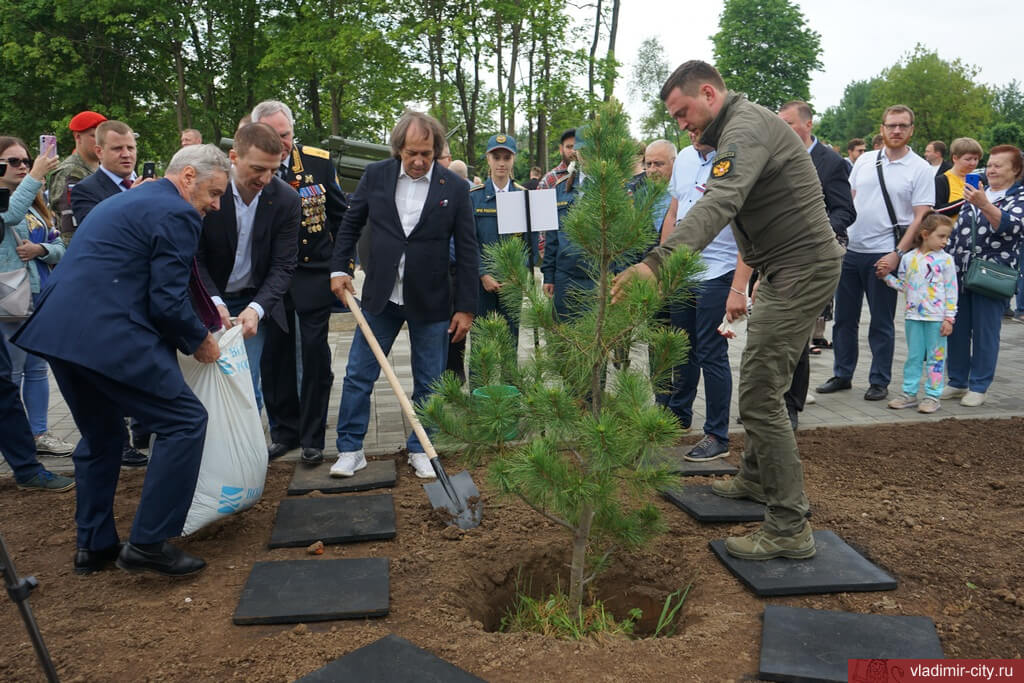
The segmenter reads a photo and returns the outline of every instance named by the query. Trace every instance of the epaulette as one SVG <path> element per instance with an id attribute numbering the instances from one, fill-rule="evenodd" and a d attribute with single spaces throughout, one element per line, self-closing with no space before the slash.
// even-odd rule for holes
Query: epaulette
<path id="1" fill-rule="evenodd" d="M 315 157 L 325 159 L 329 159 L 330 155 L 328 151 L 320 148 L 307 146 L 302 146 L 302 153 Z"/>
<path id="2" fill-rule="evenodd" d="M 479 185 L 474 185 L 470 187 L 470 192 L 472 192 L 483 189 L 486 186 L 483 184 L 477 184 Z"/>
<path id="3" fill-rule="evenodd" d="M 566 181 L 574 174 L 566 173 L 556 180 L 555 185 L 557 185 Z"/>
<path id="4" fill-rule="evenodd" d="M 517 182 L 513 181 L 513 187 L 517 189 L 522 191 L 527 189 L 522 185 L 521 185 Z"/>

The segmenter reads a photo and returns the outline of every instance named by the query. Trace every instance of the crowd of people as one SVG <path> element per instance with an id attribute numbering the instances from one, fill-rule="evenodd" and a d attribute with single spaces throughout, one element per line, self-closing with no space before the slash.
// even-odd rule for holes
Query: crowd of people
<path id="1" fill-rule="evenodd" d="M 265 407 L 270 430 L 269 461 L 299 448 L 305 465 L 322 464 L 332 381 L 329 316 L 354 289 L 357 262 L 365 273 L 360 306 L 385 354 L 404 325 L 409 329 L 415 402 L 423 400 L 446 368 L 465 378 L 463 347 L 475 316 L 498 312 L 518 339 L 515 317 L 498 296 L 503 284 L 481 256 L 485 245 L 522 236 L 498 234 L 497 194 L 553 188 L 560 223 L 588 182 L 576 155 L 577 129 L 559 136 L 559 163 L 545 174 L 535 166 L 522 185 L 513 178 L 518 146 L 512 135 L 495 134 L 486 142 L 486 178 L 469 180 L 466 162 L 453 160 L 442 126 L 429 115 L 408 111 L 390 133 L 391 158 L 368 165 L 354 193 L 344 194 L 327 151 L 295 142 L 293 113 L 286 104 L 268 99 L 241 121 L 228 155 L 187 129 L 162 178 L 136 171 L 136 137 L 129 125 L 87 110 L 70 119 L 76 149 L 61 162 L 49 148 L 34 157 L 17 137 L 0 137 L 1 186 L 11 191 L 0 249 L 0 271 L 25 270 L 34 312 L 0 321 L 0 447 L 21 489 L 77 491 L 75 572 L 86 575 L 115 562 L 124 569 L 183 575 L 201 570 L 205 562 L 166 541 L 180 534 L 196 482 L 207 414 L 183 380 L 175 356 L 179 351 L 207 363 L 217 361 L 216 330 L 242 326 L 258 411 Z M 885 110 L 874 151 L 860 137 L 847 143 L 847 159 L 814 136 L 810 105 L 794 100 L 774 113 L 729 90 L 713 65 L 694 61 L 681 65 L 666 82 L 660 98 L 693 144 L 681 150 L 661 139 L 645 147 L 634 193 L 653 177 L 669 183 L 654 209 L 651 251 L 615 278 L 613 301 L 633 277 L 655 278 L 667 253 L 681 245 L 700 251 L 706 266 L 692 303 L 671 309 L 666 321 L 689 334 L 689 361 L 674 370 L 670 388 L 655 398 L 689 431 L 700 377 L 704 377 L 706 410 L 702 436 L 683 457 L 696 463 L 728 456 L 732 372 L 720 323 L 750 314 L 739 384 L 739 415 L 748 434 L 740 475 L 714 484 L 715 494 L 767 503 L 765 523 L 757 532 L 727 540 L 728 552 L 747 559 L 808 558 L 815 554 L 794 431 L 806 402 L 853 386 L 862 303 L 869 303 L 871 366 L 865 400 L 889 398 L 898 290 L 905 292 L 907 355 L 901 391 L 887 406 L 935 413 L 944 398 L 981 406 L 995 374 L 1001 322 L 1009 302 L 1004 273 L 1019 272 L 1024 222 L 1021 151 L 1007 144 L 990 148 L 984 175 L 974 173 L 986 151 L 970 137 L 952 141 L 950 164 L 942 141 L 929 142 L 923 159 L 911 149 L 915 112 L 899 104 Z M 350 477 L 367 465 L 363 448 L 379 366 L 362 331 L 357 329 L 349 352 L 338 415 L 332 477 Z M 584 255 L 561 229 L 528 246 L 558 317 L 569 321 L 580 313 L 576 291 L 593 287 Z M 111 511 L 120 466 L 149 466 L 129 541 L 121 543 Z M 66 443 L 47 429 L 51 370 L 82 436 L 77 444 Z M 809 355 L 834 351 L 833 377 L 809 394 Z M 415 433 L 407 439 L 408 463 L 418 478 L 436 476 Z M 74 479 L 48 472 L 38 455 L 74 456 Z M 825 322 L 834 317 L 833 341 L 825 338 Z M 917 399 L 924 369 L 924 399 Z"/>

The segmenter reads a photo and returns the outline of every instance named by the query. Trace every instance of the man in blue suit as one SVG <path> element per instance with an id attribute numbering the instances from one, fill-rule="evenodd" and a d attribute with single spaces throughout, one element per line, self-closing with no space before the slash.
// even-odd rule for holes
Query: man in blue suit
<path id="1" fill-rule="evenodd" d="M 95 153 L 101 164 L 94 173 L 75 184 L 70 193 L 75 226 L 80 226 L 93 208 L 102 201 L 147 181 L 135 175 L 136 153 L 135 133 L 126 123 L 109 119 L 97 126 Z M 148 448 L 150 439 L 149 432 L 136 421 L 132 419 L 132 432 L 134 436 L 135 448 L 126 424 L 123 430 L 122 466 L 132 467 L 145 466 L 149 458 L 137 448 Z"/>
<path id="2" fill-rule="evenodd" d="M 178 576 L 200 571 L 206 562 L 166 542 L 180 534 L 193 496 L 205 437 L 207 412 L 183 380 L 175 350 L 194 355 L 199 362 L 212 363 L 219 357 L 218 344 L 196 312 L 189 291 L 204 213 L 217 210 L 231 168 L 225 155 L 212 145 L 184 147 L 170 160 L 165 178 L 111 198 L 96 206 L 78 230 L 74 248 L 50 278 L 35 312 L 12 341 L 48 360 L 82 437 L 73 455 L 77 487 L 77 552 L 74 565 L 77 574 L 100 570 L 113 559 L 121 569 Z M 120 464 L 123 414 L 130 412 L 158 434 L 129 540 L 121 547 L 113 516 L 113 505 Z M 217 314 L 207 301 L 197 303 L 202 311 L 213 314 L 212 326 L 218 326 Z"/>
<path id="3" fill-rule="evenodd" d="M 390 134 L 393 158 L 368 165 L 340 226 L 331 264 L 331 290 L 341 300 L 346 289 L 354 294 L 352 282 L 356 244 L 364 228 L 370 231 L 371 246 L 362 293 L 363 312 L 384 352 L 388 353 L 403 323 L 409 324 L 414 384 L 413 402 L 421 402 L 430 392 L 430 386 L 445 370 L 450 334 L 455 343 L 466 337 L 477 309 L 479 254 L 469 192 L 464 180 L 434 161 L 442 155 L 445 139 L 441 124 L 426 114 L 406 111 Z M 348 477 L 366 466 L 362 445 L 368 427 L 371 391 L 381 370 L 361 331 L 357 330 L 350 350 L 337 426 L 338 461 L 331 467 L 331 476 Z M 415 434 L 408 435 L 409 463 L 421 479 L 436 476 Z M 454 296 L 449 285 L 449 245 L 454 237 L 455 279 Z"/>

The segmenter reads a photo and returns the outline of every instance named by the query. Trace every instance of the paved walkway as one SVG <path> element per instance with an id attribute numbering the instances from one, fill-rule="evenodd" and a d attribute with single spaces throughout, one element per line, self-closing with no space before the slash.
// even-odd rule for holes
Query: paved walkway
<path id="1" fill-rule="evenodd" d="M 964 408 L 956 401 L 946 401 L 938 413 L 928 416 L 909 410 L 895 411 L 887 408 L 884 402 L 863 401 L 871 355 L 866 343 L 867 318 L 865 306 L 861 327 L 860 363 L 853 379 L 854 389 L 816 398 L 817 402 L 807 407 L 800 417 L 800 429 L 905 422 L 926 422 L 949 418 L 1002 418 L 1024 414 L 1024 325 L 1005 319 L 1002 327 L 1000 353 L 996 379 L 990 388 L 987 402 L 979 408 Z M 403 448 L 410 427 L 383 374 L 374 389 L 370 424 L 364 447 L 368 455 L 391 454 Z M 329 339 L 333 350 L 333 369 L 335 376 L 328 415 L 326 455 L 336 454 L 334 435 L 347 357 L 356 324 L 350 313 L 333 315 Z M 58 436 L 72 442 L 78 440 L 78 434 L 67 407 L 51 378 L 50 430 Z M 413 392 L 408 333 L 402 330 L 389 357 L 409 396 Z M 735 424 L 739 361 L 746 339 L 742 330 L 738 337 L 729 344 L 734 379 L 731 430 L 740 434 L 742 426 Z M 820 356 L 811 356 L 811 390 L 832 375 L 832 351 L 823 351 Z M 890 396 L 898 390 L 906 354 L 902 325 L 902 314 L 898 314 L 896 350 Z M 702 383 L 694 407 L 695 442 L 699 437 L 704 417 L 704 396 Z M 57 470 L 70 470 L 70 459 L 42 457 L 44 464 Z M 529 330 L 522 330 L 520 349 L 528 349 L 532 342 Z M 645 353 L 633 352 L 633 363 L 646 364 Z M 0 472 L 10 473 L 6 465 L 0 465 Z M 299 455 L 296 451 L 286 457 L 293 460 Z M 832 335 L 830 324 L 826 336 Z"/>

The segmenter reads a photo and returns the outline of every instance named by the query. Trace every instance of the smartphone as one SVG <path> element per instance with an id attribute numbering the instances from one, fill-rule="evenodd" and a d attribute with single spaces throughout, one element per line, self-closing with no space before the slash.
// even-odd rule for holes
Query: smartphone
<path id="1" fill-rule="evenodd" d="M 55 135 L 49 134 L 39 135 L 39 155 L 41 156 L 48 153 L 50 157 L 57 157 L 56 139 Z"/>
<path id="2" fill-rule="evenodd" d="M 144 162 L 142 176 L 144 178 L 155 178 L 155 162 L 149 161 L 148 162 Z"/>
<path id="3" fill-rule="evenodd" d="M 965 184 L 971 186 L 976 189 L 978 189 L 980 185 L 980 175 L 975 173 L 970 173 L 965 175 Z"/>

